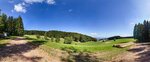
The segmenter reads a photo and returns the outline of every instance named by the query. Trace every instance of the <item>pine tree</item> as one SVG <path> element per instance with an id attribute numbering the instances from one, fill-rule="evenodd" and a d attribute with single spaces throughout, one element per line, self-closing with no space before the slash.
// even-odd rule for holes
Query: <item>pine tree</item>
<path id="1" fill-rule="evenodd" d="M 150 41 L 148 40 L 149 38 L 149 31 L 148 27 L 149 29 L 148 25 L 148 21 L 144 20 L 144 24 L 143 22 L 144 26 L 143 33 L 143 41 Z"/>
<path id="2" fill-rule="evenodd" d="M 135 29 L 134 32 L 134 37 L 140 41 L 140 42 L 145 40 L 144 37 L 144 25 L 140 23 L 136 25 L 134 29 Z"/>
<path id="3" fill-rule="evenodd" d="M 7 26 L 6 25 L 7 15 L 3 13 L 1 17 L 3 18 L 1 19 L 3 24 L 3 29 L 2 29 L 5 33 L 6 31 Z"/>
<path id="4" fill-rule="evenodd" d="M 9 16 L 6 23 L 7 25 L 7 29 L 6 29 L 9 35 L 13 35 L 14 26 L 13 17 L 11 16 Z"/>
<path id="5" fill-rule="evenodd" d="M 17 18 L 13 18 L 13 16 L 8 16 L 7 18 L 7 15 L 3 13 L 2 14 L 0 9 L 0 34 L 5 32 L 9 35 L 16 35 L 14 36 L 18 35 L 16 36 L 22 36 L 24 33 L 24 28 L 21 16 L 20 16 Z"/>
<path id="6" fill-rule="evenodd" d="M 134 29 L 133 35 L 136 40 L 137 38 L 137 28 L 138 30 L 137 24 L 135 24 Z"/>
<path id="7" fill-rule="evenodd" d="M 16 29 L 17 27 L 16 31 L 19 33 L 16 35 L 20 36 L 23 36 L 24 34 L 24 28 L 21 16 L 19 16 L 16 22 Z"/>

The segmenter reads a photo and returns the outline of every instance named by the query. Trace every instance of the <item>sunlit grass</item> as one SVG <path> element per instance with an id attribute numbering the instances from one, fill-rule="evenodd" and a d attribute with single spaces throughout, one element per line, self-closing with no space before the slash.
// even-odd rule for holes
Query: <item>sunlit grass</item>
<path id="1" fill-rule="evenodd" d="M 55 42 L 51 42 L 51 40 L 47 40 L 47 43 L 43 44 L 45 46 L 49 48 L 61 49 L 66 48 L 70 48 L 70 47 L 75 49 L 76 50 L 78 51 L 76 52 L 93 52 L 106 53 L 104 55 L 100 56 L 102 58 L 108 60 L 106 59 L 111 59 L 113 57 L 118 55 L 119 54 L 123 53 L 127 51 L 128 47 L 126 48 L 119 48 L 113 47 L 114 44 L 118 44 L 130 42 L 134 42 L 135 40 L 132 38 L 117 39 L 116 41 L 112 40 L 110 40 L 103 42 L 99 41 L 95 42 L 91 41 L 82 43 L 80 42 L 74 42 L 71 44 L 66 44 L 62 43 L 64 42 L 64 40 L 62 37 L 61 40 L 59 43 Z M 27 37 L 39 40 L 43 40 L 41 39 L 37 39 L 35 35 L 28 35 Z"/>
<path id="2" fill-rule="evenodd" d="M 54 42 L 51 42 L 51 40 L 47 40 L 48 42 L 44 44 L 47 46 L 51 47 L 52 48 L 56 48 L 60 49 L 66 47 L 73 47 L 77 49 L 79 51 L 84 51 L 85 50 L 91 52 L 106 51 L 121 50 L 123 49 L 112 47 L 114 44 L 117 44 L 129 42 L 134 42 L 135 40 L 131 38 L 126 38 L 124 39 L 117 39 L 116 41 L 110 40 L 103 42 L 99 42 L 101 41 L 95 42 L 91 41 L 82 43 L 80 42 L 74 42 L 71 44 L 66 44 L 62 43 L 64 42 L 64 39 L 60 39 L 62 40 L 58 43 Z M 37 39 L 35 35 L 31 35 L 28 37 L 32 38 Z"/>

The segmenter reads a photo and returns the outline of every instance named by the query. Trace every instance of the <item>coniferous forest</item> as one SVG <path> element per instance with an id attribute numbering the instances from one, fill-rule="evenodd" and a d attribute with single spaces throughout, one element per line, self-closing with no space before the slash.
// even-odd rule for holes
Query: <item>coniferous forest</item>
<path id="1" fill-rule="evenodd" d="M 79 42 L 83 42 L 92 41 L 96 41 L 97 39 L 90 36 L 85 35 L 83 34 L 71 32 L 57 31 L 58 30 L 45 31 L 31 30 L 25 30 L 25 34 L 30 35 L 37 35 L 46 36 L 52 38 L 59 38 L 72 37 L 74 41 Z"/>
<path id="2" fill-rule="evenodd" d="M 134 29 L 134 33 L 133 31 L 134 38 L 138 40 L 140 42 L 149 42 L 150 40 L 150 21 L 144 20 L 144 22 L 142 23 L 135 24 Z"/>
<path id="3" fill-rule="evenodd" d="M 24 34 L 24 28 L 23 24 L 22 17 L 20 16 L 16 18 L 15 18 L 12 16 L 7 16 L 7 15 L 3 13 L 1 14 L 0 12 L 0 32 L 1 34 L 6 33 L 11 36 L 13 35 L 14 36 L 23 36 Z"/>

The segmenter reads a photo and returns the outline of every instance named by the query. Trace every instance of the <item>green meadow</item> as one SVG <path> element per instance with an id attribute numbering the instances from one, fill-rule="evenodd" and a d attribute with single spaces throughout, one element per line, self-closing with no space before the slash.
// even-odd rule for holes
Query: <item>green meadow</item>
<path id="1" fill-rule="evenodd" d="M 103 56 L 99 56 L 102 57 L 104 59 L 111 59 L 113 57 L 125 52 L 127 52 L 128 47 L 124 48 L 119 48 L 113 47 L 114 44 L 118 44 L 130 42 L 134 42 L 135 40 L 133 38 L 129 38 L 117 39 L 116 41 L 112 40 L 109 40 L 104 42 L 100 41 L 94 42 L 95 41 L 83 42 L 75 42 L 75 41 L 71 44 L 66 44 L 62 43 L 65 41 L 63 40 L 65 39 L 61 38 L 60 42 L 53 42 L 50 40 L 44 40 L 43 36 L 41 36 L 40 40 L 39 38 L 37 39 L 35 35 L 25 35 L 25 37 L 30 39 L 30 41 L 31 43 L 32 41 L 31 39 L 38 40 L 37 42 L 40 41 L 45 41 L 47 42 L 42 45 L 49 48 L 51 48 L 63 50 L 71 49 L 72 50 L 75 52 L 83 52 L 94 53 L 98 53 L 96 52 L 102 53 Z"/>
<path id="2" fill-rule="evenodd" d="M 51 42 L 51 40 L 44 40 L 47 41 L 47 43 L 43 44 L 52 48 L 55 48 L 60 49 L 66 47 L 72 47 L 78 50 L 79 51 L 87 51 L 91 52 L 106 51 L 120 50 L 124 50 L 119 48 L 113 47 L 114 44 L 118 44 L 130 42 L 134 42 L 135 40 L 132 38 L 117 39 L 116 41 L 112 40 L 109 40 L 104 42 L 100 41 L 94 42 L 95 41 L 83 42 L 84 43 L 78 42 L 74 42 L 71 44 L 66 44 L 62 43 L 64 42 L 64 39 L 61 38 L 61 41 L 57 43 L 58 42 Z M 37 39 L 35 35 L 26 35 L 26 37 L 39 40 L 43 40 L 44 39 Z"/>

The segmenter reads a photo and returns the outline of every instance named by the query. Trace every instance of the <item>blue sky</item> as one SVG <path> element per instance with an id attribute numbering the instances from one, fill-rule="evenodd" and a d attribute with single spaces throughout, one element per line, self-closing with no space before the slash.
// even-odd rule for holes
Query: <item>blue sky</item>
<path id="1" fill-rule="evenodd" d="M 8 15 L 16 17 L 20 15 L 22 16 L 24 24 L 26 30 L 47 30 L 45 31 L 52 30 L 57 30 L 73 32 L 77 32 L 89 35 L 95 37 L 107 37 L 116 35 L 125 36 L 131 36 L 132 34 L 134 24 L 139 22 L 143 22 L 144 19 L 149 20 L 150 16 L 150 1 L 148 0 L 11 0 L 0 0 L 0 7 L 4 13 L 8 14 Z"/>

